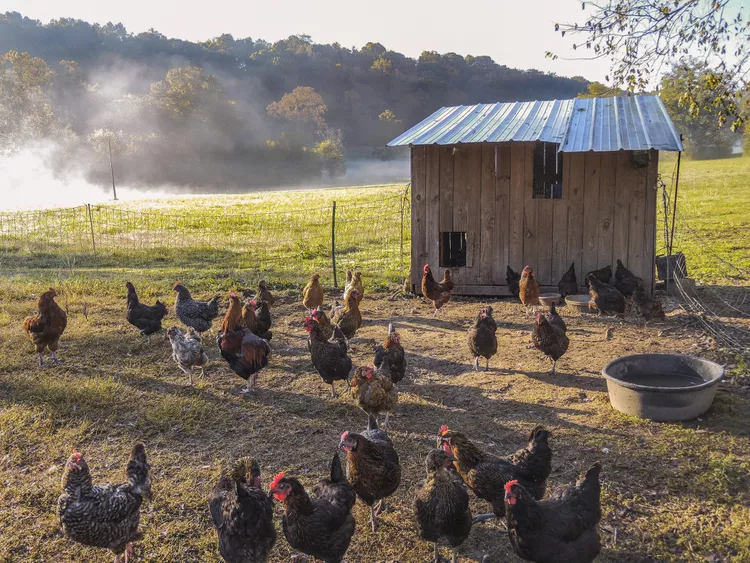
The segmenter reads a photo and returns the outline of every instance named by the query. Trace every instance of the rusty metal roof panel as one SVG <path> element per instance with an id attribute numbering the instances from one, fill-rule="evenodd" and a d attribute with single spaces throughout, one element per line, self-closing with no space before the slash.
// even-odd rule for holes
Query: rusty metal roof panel
<path id="1" fill-rule="evenodd" d="M 678 134 L 661 100 L 656 96 L 623 96 L 623 97 L 483 104 L 442 108 L 392 141 L 387 146 L 428 145 L 451 145 L 463 143 L 500 142 L 528 142 L 541 141 L 559 144 L 562 152 L 601 152 L 623 150 L 649 150 L 681 151 L 683 147 Z"/>

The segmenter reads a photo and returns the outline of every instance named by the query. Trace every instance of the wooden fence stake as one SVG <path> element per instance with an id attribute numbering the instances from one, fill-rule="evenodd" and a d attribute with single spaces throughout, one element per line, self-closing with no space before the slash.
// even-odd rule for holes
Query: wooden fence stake
<path id="1" fill-rule="evenodd" d="M 97 256 L 95 241 L 94 229 L 93 224 L 93 219 L 91 205 L 87 203 L 87 208 L 89 217 L 91 236 L 94 258 L 98 257 Z"/>

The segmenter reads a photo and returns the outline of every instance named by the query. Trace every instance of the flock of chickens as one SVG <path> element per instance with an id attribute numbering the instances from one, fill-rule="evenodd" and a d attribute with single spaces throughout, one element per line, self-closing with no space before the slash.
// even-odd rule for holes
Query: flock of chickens
<path id="1" fill-rule="evenodd" d="M 390 324 L 384 342 L 376 348 L 372 364 L 353 369 L 349 342 L 363 323 L 359 306 L 365 294 L 360 272 L 348 273 L 342 306 L 336 303 L 328 316 L 323 310 L 324 292 L 318 275 L 313 275 L 303 292 L 308 348 L 315 369 L 336 397 L 335 381 L 344 381 L 352 398 L 367 415 L 367 428 L 361 432 L 345 431 L 337 445 L 346 455 L 346 471 L 337 452 L 332 459 L 329 477 L 320 481 L 312 497 L 295 477 L 277 474 L 266 491 L 262 488 L 260 467 L 251 457 L 241 458 L 225 471 L 207 499 L 224 561 L 246 563 L 266 561 L 277 539 L 273 523 L 273 498 L 284 505 L 283 533 L 293 549 L 329 563 L 342 562 L 356 528 L 351 510 L 357 498 L 369 506 L 371 530 L 377 531 L 377 519 L 386 499 L 397 491 L 402 477 L 399 456 L 387 432 L 388 416 L 398 402 L 396 386 L 406 373 L 406 359 L 399 335 Z M 600 463 L 596 462 L 576 484 L 556 496 L 545 498 L 552 457 L 549 432 L 539 425 L 531 431 L 527 446 L 503 458 L 484 452 L 461 432 L 441 426 L 436 447 L 425 459 L 426 478 L 414 495 L 414 514 L 422 538 L 434 544 L 435 563 L 440 563 L 439 544 L 451 547 L 453 563 L 473 524 L 492 518 L 504 519 L 513 551 L 524 559 L 541 563 L 586 563 L 594 560 L 601 548 L 596 526 L 600 518 Z M 116 563 L 128 562 L 133 554 L 133 542 L 140 540 L 139 513 L 142 502 L 151 496 L 151 482 L 144 444 L 135 444 L 126 471 L 127 482 L 117 485 L 95 486 L 84 457 L 74 449 L 65 466 L 57 512 L 66 536 L 81 544 L 113 550 Z M 220 354 L 231 370 L 247 381 L 246 393 L 254 389 L 259 371 L 269 364 L 273 297 L 262 280 L 254 297 L 245 296 L 244 303 L 234 291 L 215 340 Z M 194 300 L 185 286 L 176 283 L 176 313 L 188 331 L 172 326 L 167 331 L 176 364 L 192 379 L 193 369 L 202 369 L 208 360 L 200 337 L 219 315 L 219 297 L 206 302 Z M 629 295 L 642 315 L 663 316 L 659 304 L 645 291 L 643 282 L 626 269 L 618 259 L 614 285 L 610 287 L 611 267 L 589 273 L 585 279 L 600 314 L 625 314 L 625 296 Z M 40 296 L 38 314 L 25 320 L 24 328 L 34 343 L 42 366 L 44 349 L 48 348 L 57 363 L 56 349 L 67 322 L 65 311 L 56 304 L 54 288 Z M 538 314 L 532 332 L 533 344 L 555 363 L 569 346 L 565 323 L 552 306 L 548 315 Z M 487 362 L 497 353 L 497 326 L 490 307 L 481 308 L 467 338 L 477 371 L 480 356 Z M 134 286 L 127 282 L 127 320 L 147 338 L 159 330 L 168 308 L 158 300 L 153 307 L 140 303 Z M 508 285 L 527 308 L 539 306 L 540 288 L 529 265 L 519 275 L 508 268 Z M 422 294 L 434 304 L 435 314 L 449 302 L 454 286 L 449 269 L 440 283 L 434 279 L 429 265 L 423 267 Z M 467 489 L 492 505 L 492 513 L 472 517 Z M 573 265 L 558 284 L 562 295 L 578 292 Z M 386 414 L 382 430 L 377 418 Z"/>

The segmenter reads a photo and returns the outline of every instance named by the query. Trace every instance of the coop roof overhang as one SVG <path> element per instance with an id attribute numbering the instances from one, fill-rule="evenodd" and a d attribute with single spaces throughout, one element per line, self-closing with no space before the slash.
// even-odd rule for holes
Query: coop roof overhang
<path id="1" fill-rule="evenodd" d="M 443 107 L 389 143 L 388 146 L 428 145 L 454 145 L 463 143 L 542 142 L 557 143 L 561 152 L 603 152 L 625 150 L 638 150 L 683 151 L 683 145 L 662 101 L 658 96 L 622 96 L 620 97 L 484 104 L 468 106 Z"/>

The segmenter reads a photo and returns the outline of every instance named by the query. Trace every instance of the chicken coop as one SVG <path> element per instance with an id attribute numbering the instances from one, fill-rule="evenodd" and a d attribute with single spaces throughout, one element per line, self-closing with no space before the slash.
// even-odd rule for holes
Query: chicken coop
<path id="1" fill-rule="evenodd" d="M 682 142 L 661 100 L 655 96 L 620 97 L 486 104 L 442 108 L 389 143 L 389 146 L 410 146 L 411 156 L 412 217 L 411 285 L 415 292 L 419 292 L 423 265 L 429 263 L 437 280 L 450 267 L 456 284 L 456 295 L 508 295 L 506 265 L 518 272 L 526 265 L 531 265 L 543 290 L 555 290 L 560 277 L 574 262 L 578 281 L 583 286 L 585 273 L 614 263 L 618 258 L 653 290 L 656 228 L 656 191 L 659 151 L 682 151 Z"/>

